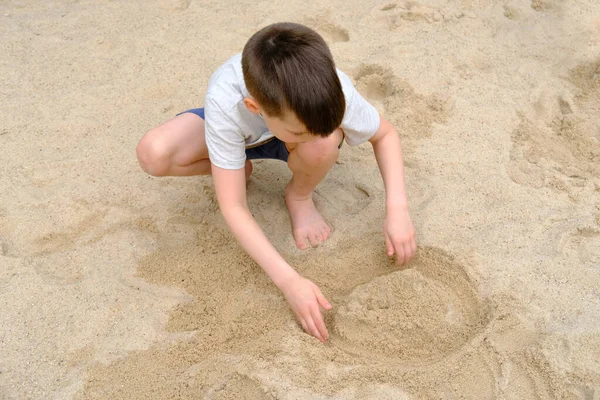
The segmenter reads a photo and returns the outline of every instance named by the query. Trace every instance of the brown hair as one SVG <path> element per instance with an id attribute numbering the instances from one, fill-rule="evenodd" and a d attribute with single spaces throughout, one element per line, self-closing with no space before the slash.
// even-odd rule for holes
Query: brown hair
<path id="1" fill-rule="evenodd" d="M 264 109 L 269 116 L 282 117 L 284 110 L 291 110 L 313 135 L 327 136 L 341 125 L 345 110 L 345 100 L 341 85 L 330 50 L 321 36 L 313 30 L 303 25 L 292 23 L 276 23 L 263 28 L 252 36 L 245 45 L 242 55 L 242 66 L 245 83 L 250 94 Z"/>

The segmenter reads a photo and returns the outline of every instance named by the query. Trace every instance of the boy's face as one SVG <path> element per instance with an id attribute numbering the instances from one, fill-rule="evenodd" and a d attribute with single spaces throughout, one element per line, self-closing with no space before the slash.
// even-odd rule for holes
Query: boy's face
<path id="1" fill-rule="evenodd" d="M 277 138 L 286 143 L 302 143 L 316 140 L 319 137 L 309 133 L 303 123 L 299 121 L 294 113 L 290 111 L 285 111 L 281 117 L 269 117 L 255 100 L 246 98 L 245 101 L 246 107 L 252 112 L 261 116 L 269 129 Z"/>
<path id="2" fill-rule="evenodd" d="M 286 111 L 281 117 L 269 117 L 266 113 L 261 112 L 263 118 L 267 126 L 272 133 L 283 142 L 290 143 L 301 143 L 313 141 L 319 137 L 312 135 L 307 131 L 305 126 L 299 121 L 294 113 L 290 111 Z"/>

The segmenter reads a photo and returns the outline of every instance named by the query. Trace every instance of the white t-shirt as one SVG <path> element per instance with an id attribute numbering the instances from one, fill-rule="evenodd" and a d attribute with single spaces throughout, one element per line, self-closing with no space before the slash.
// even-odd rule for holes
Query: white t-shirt
<path id="1" fill-rule="evenodd" d="M 205 136 L 211 162 L 218 167 L 225 169 L 240 169 L 244 167 L 246 158 L 245 151 L 246 147 L 253 147 L 273 137 L 263 119 L 246 108 L 243 99 L 250 96 L 244 81 L 240 53 L 231 58 L 215 71 L 209 82 L 205 102 Z M 340 128 L 344 130 L 346 142 L 353 147 L 370 139 L 379 128 L 380 118 L 378 111 L 359 94 L 346 74 L 337 70 L 344 94 L 346 103 L 345 113 Z"/>

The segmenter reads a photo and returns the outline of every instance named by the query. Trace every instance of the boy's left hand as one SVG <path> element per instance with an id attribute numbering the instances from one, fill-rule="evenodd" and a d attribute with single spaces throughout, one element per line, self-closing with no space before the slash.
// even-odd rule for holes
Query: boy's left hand
<path id="1" fill-rule="evenodd" d="M 408 210 L 388 210 L 384 224 L 384 233 L 387 251 L 387 255 L 391 257 L 396 254 L 398 264 L 403 264 L 408 262 L 414 255 L 416 251 L 415 230 L 408 212 Z"/>

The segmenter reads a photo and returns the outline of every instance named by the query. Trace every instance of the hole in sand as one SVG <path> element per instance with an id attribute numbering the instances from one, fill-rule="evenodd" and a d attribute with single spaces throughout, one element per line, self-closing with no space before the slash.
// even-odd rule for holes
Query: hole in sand
<path id="1" fill-rule="evenodd" d="M 351 39 L 347 30 L 331 24 L 327 24 L 320 29 L 322 33 L 326 40 L 334 43 L 337 42 L 347 42 Z"/>
<path id="2" fill-rule="evenodd" d="M 332 343 L 349 352 L 361 355 L 391 358 L 412 364 L 424 364 L 440 360 L 457 351 L 479 332 L 489 319 L 481 301 L 462 266 L 440 250 L 431 248 L 421 250 L 418 256 L 411 264 L 412 268 L 378 277 L 367 283 L 356 287 L 348 296 L 344 305 L 340 306 L 335 316 Z"/>
<path id="3" fill-rule="evenodd" d="M 372 100 L 383 100 L 390 96 L 395 92 L 391 80 L 391 73 L 377 66 L 363 66 L 358 72 L 355 77 L 357 84 L 357 89 L 368 98 Z"/>

